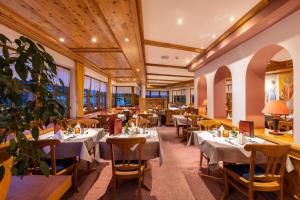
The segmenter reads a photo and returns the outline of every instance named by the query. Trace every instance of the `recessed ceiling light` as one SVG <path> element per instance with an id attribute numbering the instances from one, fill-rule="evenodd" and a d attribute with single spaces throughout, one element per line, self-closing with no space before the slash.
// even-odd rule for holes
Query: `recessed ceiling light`
<path id="1" fill-rule="evenodd" d="M 64 42 L 65 41 L 64 38 L 60 37 L 62 38 L 59 38 L 60 43 L 61 42 Z"/>
<path id="2" fill-rule="evenodd" d="M 197 55 L 193 54 L 191 55 L 194 57 Z"/>
<path id="3" fill-rule="evenodd" d="M 125 38 L 125 40 L 124 38 L 125 42 L 129 42 L 129 38 Z"/>
<path id="4" fill-rule="evenodd" d="M 96 39 L 98 38 L 94 37 L 90 40 L 94 43 L 98 40 Z"/>
<path id="5" fill-rule="evenodd" d="M 137 67 L 137 71 L 140 71 L 139 67 L 138 69 Z"/>
<path id="6" fill-rule="evenodd" d="M 180 26 L 183 22 L 183 19 L 181 18 L 180 17 L 177 21 L 177 22 Z"/>
<path id="7" fill-rule="evenodd" d="M 201 49 L 204 49 L 204 46 L 201 46 Z"/>
<path id="8" fill-rule="evenodd" d="M 232 23 L 235 19 L 235 17 L 233 16 L 232 17 L 231 15 L 230 20 Z"/>
<path id="9" fill-rule="evenodd" d="M 214 34 L 212 34 L 212 38 L 215 38 L 217 36 Z"/>
<path id="10" fill-rule="evenodd" d="M 186 62 L 189 63 L 191 61 L 188 59 L 186 59 Z"/>

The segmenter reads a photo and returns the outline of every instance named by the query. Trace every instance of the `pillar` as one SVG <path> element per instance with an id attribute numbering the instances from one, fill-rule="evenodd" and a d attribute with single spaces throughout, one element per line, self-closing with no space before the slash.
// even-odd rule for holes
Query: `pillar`
<path id="1" fill-rule="evenodd" d="M 76 62 L 75 67 L 75 76 L 76 94 L 76 117 L 82 117 L 84 116 L 84 112 L 83 108 L 84 104 L 84 66 L 82 63 L 78 62 Z"/>
<path id="2" fill-rule="evenodd" d="M 106 94 L 107 102 L 107 108 L 109 111 L 112 107 L 112 82 L 111 78 L 108 78 L 107 89 L 107 96 Z"/>

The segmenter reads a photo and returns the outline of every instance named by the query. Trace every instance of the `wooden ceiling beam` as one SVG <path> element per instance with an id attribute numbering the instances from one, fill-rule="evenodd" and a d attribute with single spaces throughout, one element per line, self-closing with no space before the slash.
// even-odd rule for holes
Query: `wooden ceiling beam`
<path id="1" fill-rule="evenodd" d="M 179 80 L 174 80 L 160 79 L 146 79 L 149 81 L 153 80 L 156 81 L 156 80 L 161 81 L 181 81 Z"/>
<path id="2" fill-rule="evenodd" d="M 147 66 L 162 67 L 174 68 L 181 69 L 186 69 L 186 67 L 184 66 L 168 65 L 162 64 L 146 63 L 144 64 Z"/>
<path id="3" fill-rule="evenodd" d="M 193 78 L 194 76 L 181 75 L 167 74 L 163 74 L 151 73 L 147 73 L 147 75 L 163 76 L 180 77 Z"/>
<path id="4" fill-rule="evenodd" d="M 194 80 L 189 80 L 187 81 L 183 81 L 176 83 L 168 84 L 167 87 L 181 87 L 190 86 L 194 84 Z"/>
<path id="5" fill-rule="evenodd" d="M 118 48 L 70 48 L 71 51 L 76 52 L 110 52 L 108 53 L 113 52 L 122 52 L 122 49 Z"/>
<path id="6" fill-rule="evenodd" d="M 100 68 L 103 70 L 132 70 L 132 68 Z"/>
<path id="7" fill-rule="evenodd" d="M 187 46 L 175 44 L 167 43 L 158 41 L 148 40 L 145 39 L 144 42 L 145 45 L 154 46 L 158 47 L 169 48 L 174 49 L 187 51 L 196 52 L 201 54 L 205 52 L 205 50 L 200 48 L 198 48 Z"/>

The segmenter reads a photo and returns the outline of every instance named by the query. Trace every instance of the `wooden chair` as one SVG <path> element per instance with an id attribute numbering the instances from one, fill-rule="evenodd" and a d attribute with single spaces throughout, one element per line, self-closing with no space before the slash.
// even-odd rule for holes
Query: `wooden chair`
<path id="1" fill-rule="evenodd" d="M 111 145 L 111 149 L 112 171 L 112 185 L 113 183 L 112 199 L 115 199 L 116 193 L 116 188 L 118 179 L 138 179 L 138 199 L 142 199 L 141 188 L 144 180 L 144 176 L 145 162 L 142 161 L 142 147 L 146 141 L 146 137 L 134 137 L 130 138 L 107 138 L 106 142 Z M 116 155 L 118 150 L 121 154 L 122 160 L 117 160 Z M 132 153 L 136 153 L 137 160 L 131 160 Z M 134 151 L 131 147 L 135 147 Z"/>
<path id="2" fill-rule="evenodd" d="M 132 123 L 134 123 L 136 126 L 146 128 L 144 127 L 148 127 L 150 123 L 150 120 L 146 119 L 140 118 L 136 120 L 137 119 L 133 118 L 128 121 L 129 125 Z M 137 125 L 136 123 L 137 120 Z"/>
<path id="3" fill-rule="evenodd" d="M 189 121 L 191 121 L 191 125 L 190 125 L 183 129 L 183 135 L 186 139 L 188 141 L 190 136 L 194 130 L 195 131 L 200 130 L 199 126 L 197 126 L 197 122 L 199 121 L 201 117 L 198 115 L 188 115 L 190 116 L 186 116 L 187 121 L 188 123 L 186 124 L 189 124 Z"/>
<path id="4" fill-rule="evenodd" d="M 203 126 L 204 128 L 204 130 L 210 130 L 215 127 L 216 127 L 216 128 L 220 126 L 221 124 L 219 121 L 215 120 L 200 120 L 202 121 L 198 121 L 197 124 L 200 128 L 201 131 Z"/>
<path id="5" fill-rule="evenodd" d="M 47 159 L 46 161 L 48 164 L 52 175 L 67 175 L 72 174 L 72 182 L 74 191 L 78 192 L 77 183 L 77 171 L 78 163 L 76 159 L 77 158 L 61 159 L 56 159 L 55 154 L 55 146 L 61 143 L 60 142 L 60 141 L 56 139 L 47 139 L 45 140 L 33 141 L 29 141 L 34 148 L 37 148 L 43 150 L 44 147 L 50 146 L 50 160 Z M 35 163 L 33 163 L 32 167 L 27 171 L 31 174 L 41 174 L 41 171 L 39 167 L 36 167 Z"/>
<path id="6" fill-rule="evenodd" d="M 98 123 L 99 125 L 99 121 L 95 119 L 87 118 L 83 118 L 81 119 L 77 119 L 76 122 L 80 124 L 81 127 L 88 128 L 96 128 L 97 126 Z"/>
<path id="7" fill-rule="evenodd" d="M 224 165 L 225 179 L 225 186 L 224 197 L 227 198 L 229 197 L 229 185 L 231 185 L 238 190 L 243 194 L 247 196 L 249 200 L 254 200 L 254 191 L 263 191 L 268 192 L 273 191 L 277 191 L 279 199 L 281 200 L 284 198 L 283 189 L 283 181 L 286 165 L 287 155 L 290 145 L 276 145 L 254 144 L 248 144 L 243 148 L 247 151 L 251 151 L 250 164 L 230 165 Z M 262 153 L 266 157 L 267 161 L 264 167 L 258 166 L 255 162 L 257 153 Z"/>

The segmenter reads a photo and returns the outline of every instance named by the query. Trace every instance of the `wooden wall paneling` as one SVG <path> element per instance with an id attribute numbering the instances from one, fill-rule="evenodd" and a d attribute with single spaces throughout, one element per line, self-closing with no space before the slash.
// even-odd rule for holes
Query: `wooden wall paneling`
<path id="1" fill-rule="evenodd" d="M 57 0 L 53 1 L 19 0 L 21 1 L 1 0 L 7 7 L 16 12 L 25 18 L 29 19 L 34 24 L 40 27 L 50 34 L 57 38 L 61 37 L 65 37 L 65 44 L 69 47 L 107 47 L 109 48 L 118 46 L 114 39 L 110 34 L 109 29 L 105 23 L 104 19 L 99 17 L 97 10 L 97 5 L 92 1 Z M 97 43 L 92 43 L 91 40 L 92 36 L 97 38 Z"/>
<path id="2" fill-rule="evenodd" d="M 165 98 L 141 98 L 140 96 L 139 101 L 139 106 L 141 110 L 153 109 L 154 108 L 163 109 L 167 109 L 167 99 Z"/>
<path id="3" fill-rule="evenodd" d="M 86 66 L 99 73 L 106 76 L 108 75 L 104 72 L 97 66 L 93 63 L 87 59 L 75 53 L 68 49 L 68 48 L 58 41 L 58 38 L 56 38 L 46 32 L 40 27 L 35 25 L 29 21 L 32 17 L 28 17 L 28 20 L 24 19 L 24 17 L 20 16 L 19 13 L 15 13 L 4 5 L 3 2 L 9 2 L 6 0 L 0 0 L 0 20 L 2 24 L 16 31 L 25 36 L 30 38 L 55 51 L 69 58 L 82 63 Z M 11 2 L 16 2 L 14 1 L 8 1 Z"/>
<path id="4" fill-rule="evenodd" d="M 75 79 L 76 87 L 76 117 L 83 117 L 84 115 L 84 109 L 83 111 L 84 103 L 84 66 L 82 63 L 78 62 L 76 62 L 75 76 L 76 80 Z"/>
<path id="5" fill-rule="evenodd" d="M 144 63 L 142 50 L 142 46 L 139 29 L 137 16 L 136 5 L 135 0 L 129 1 L 130 0 L 122 1 L 100 0 L 96 0 L 96 1 L 112 30 L 129 63 L 133 68 L 135 73 L 141 78 L 145 78 L 144 67 Z M 140 68 L 139 74 L 135 69 Z M 129 40 L 127 43 L 124 38 L 128 38 Z"/>

